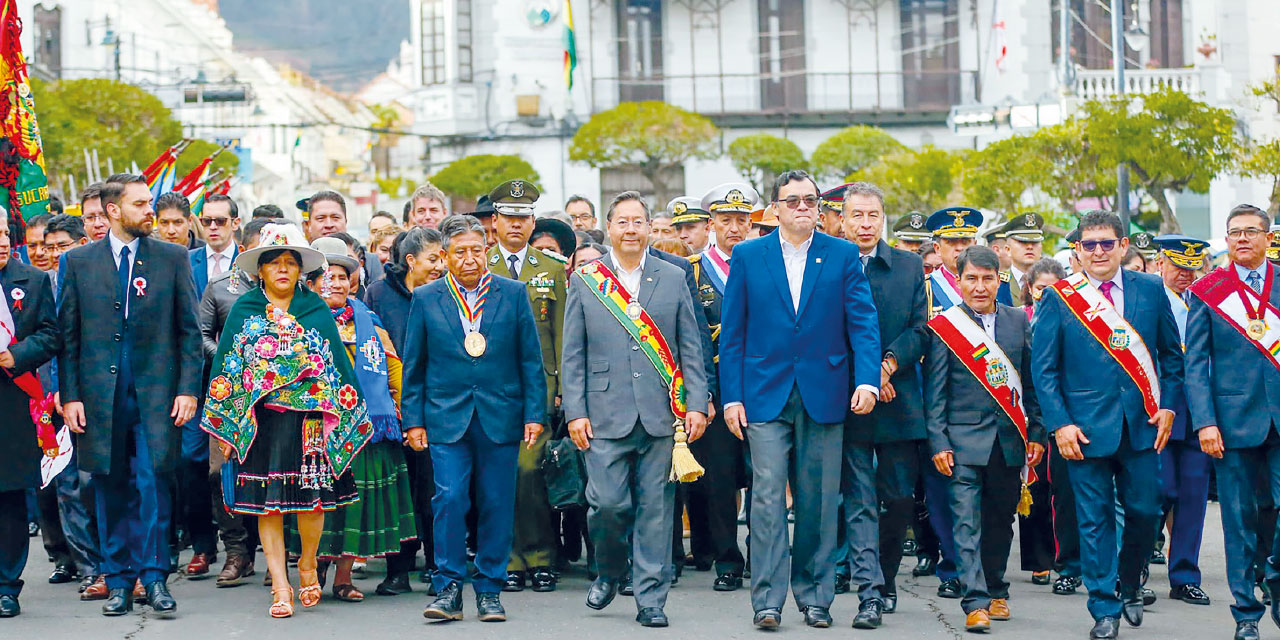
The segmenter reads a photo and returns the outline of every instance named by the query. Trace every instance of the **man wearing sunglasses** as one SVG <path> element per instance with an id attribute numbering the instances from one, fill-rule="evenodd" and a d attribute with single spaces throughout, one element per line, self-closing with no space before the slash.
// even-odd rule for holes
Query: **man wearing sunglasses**
<path id="1" fill-rule="evenodd" d="M 237 204 L 228 195 L 216 194 L 208 197 L 198 220 L 205 232 L 206 246 L 190 250 L 189 256 L 196 285 L 197 297 L 202 297 L 207 284 L 216 276 L 230 269 L 239 253 L 235 238 L 240 223 Z"/>
<path id="2" fill-rule="evenodd" d="M 1141 572 L 1154 544 L 1160 512 L 1159 455 L 1170 437 L 1175 408 L 1183 395 L 1183 357 L 1178 328 L 1161 280 L 1153 275 L 1121 269 L 1121 260 L 1130 246 L 1116 214 L 1093 210 L 1082 217 L 1076 250 L 1084 270 L 1051 286 L 1041 298 L 1032 331 L 1032 371 L 1045 426 L 1070 470 L 1069 477 L 1076 499 L 1084 585 L 1089 591 L 1088 609 L 1095 622 L 1089 638 L 1116 638 L 1121 614 L 1132 627 L 1142 623 Z M 1116 497 L 1123 510 L 1123 535 L 1117 536 Z"/>

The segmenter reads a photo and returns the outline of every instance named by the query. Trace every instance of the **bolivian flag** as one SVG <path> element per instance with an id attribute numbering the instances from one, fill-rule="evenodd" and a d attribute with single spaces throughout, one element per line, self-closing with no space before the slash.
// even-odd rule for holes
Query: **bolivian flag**
<path id="1" fill-rule="evenodd" d="M 989 348 L 984 344 L 983 344 L 973 351 L 971 358 L 976 361 L 985 358 L 990 352 Z"/>
<path id="2" fill-rule="evenodd" d="M 570 91 L 573 87 L 573 73 L 577 65 L 576 44 L 570 0 L 564 0 L 563 17 L 565 29 L 564 74 L 564 83 Z"/>

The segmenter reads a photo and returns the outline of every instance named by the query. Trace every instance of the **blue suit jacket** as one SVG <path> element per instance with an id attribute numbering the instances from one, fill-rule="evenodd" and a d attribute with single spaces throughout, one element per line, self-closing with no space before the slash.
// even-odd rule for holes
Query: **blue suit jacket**
<path id="1" fill-rule="evenodd" d="M 729 275 L 723 300 L 720 346 L 720 383 L 723 403 L 742 402 L 749 422 L 771 421 L 779 416 L 794 386 L 798 384 L 806 412 L 818 423 L 842 423 L 848 413 L 852 389 L 864 384 L 879 388 L 881 347 L 877 315 L 868 281 L 862 271 L 857 248 L 850 242 L 815 232 L 807 257 L 798 311 L 794 308 L 786 276 L 778 233 L 744 242 L 734 248 L 734 266 Z"/>
<path id="2" fill-rule="evenodd" d="M 524 284 L 507 278 L 493 277 L 481 321 L 480 332 L 487 340 L 487 350 L 478 358 L 468 355 L 463 346 L 464 332 L 457 307 L 450 294 L 444 277 L 414 290 L 405 332 L 402 383 L 402 429 L 426 427 L 429 442 L 452 443 L 461 439 L 475 414 L 489 439 L 500 444 L 521 441 L 524 423 L 544 423 L 546 419 L 546 384 L 537 329 Z"/>
<path id="3" fill-rule="evenodd" d="M 197 295 L 197 300 L 202 299 L 204 291 L 208 284 L 208 279 L 207 254 L 205 246 L 201 246 L 190 250 L 188 254 Z M 232 261 L 239 255 L 239 246 L 232 245 L 236 247 L 233 252 Z M 225 265 L 224 269 L 230 269 L 232 265 Z"/>
<path id="4" fill-rule="evenodd" d="M 1115 454 L 1120 443 L 1122 426 L 1127 422 L 1130 447 L 1139 451 L 1153 448 L 1156 434 L 1156 427 L 1148 423 L 1140 391 L 1116 361 L 1073 315 L 1059 294 L 1046 292 L 1037 308 L 1032 330 L 1032 372 L 1045 426 L 1051 433 L 1066 425 L 1077 425 L 1091 442 L 1081 448 L 1086 457 L 1105 457 Z M 1176 411 L 1183 401 L 1183 357 L 1178 329 L 1161 280 L 1157 276 L 1123 270 L 1124 318 L 1137 332 L 1149 350 L 1156 365 L 1161 391 L 1161 408 Z"/>
<path id="5" fill-rule="evenodd" d="M 1187 324 L 1187 398 L 1191 416 L 1191 427 L 1197 431 L 1205 426 L 1219 426 L 1225 446 L 1230 449 L 1254 447 L 1262 444 L 1274 426 L 1280 429 L 1280 373 L 1258 349 L 1199 298 L 1192 294 Z M 1273 282 L 1270 303 L 1280 308 L 1280 286 L 1276 286 L 1277 269 L 1273 269 Z"/>

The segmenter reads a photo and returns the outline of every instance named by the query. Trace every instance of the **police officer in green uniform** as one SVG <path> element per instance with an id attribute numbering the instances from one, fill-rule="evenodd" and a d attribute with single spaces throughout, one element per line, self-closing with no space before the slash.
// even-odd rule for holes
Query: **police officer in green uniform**
<path id="1" fill-rule="evenodd" d="M 894 247 L 908 251 L 917 252 L 927 242 L 932 242 L 932 235 L 926 227 L 926 216 L 918 211 L 912 211 L 904 215 L 900 216 L 893 226 L 892 231 L 895 240 Z"/>
<path id="2" fill-rule="evenodd" d="M 1154 240 L 1154 234 L 1145 231 L 1141 231 L 1130 236 L 1130 246 L 1134 248 L 1143 258 L 1146 264 L 1145 272 L 1152 273 L 1158 273 L 1158 269 L 1154 265 L 1159 252 L 1158 247 Z"/>
<path id="3" fill-rule="evenodd" d="M 1010 276 L 1009 281 L 1014 306 L 1024 305 L 1023 292 L 1025 276 L 1033 264 L 1042 258 L 1044 237 L 1043 230 L 1045 220 L 1039 213 L 1028 212 L 1014 216 L 1001 228 L 1006 240 L 1006 250 L 1010 261 L 1009 272 Z"/>
<path id="4" fill-rule="evenodd" d="M 497 242 L 488 251 L 488 266 L 492 273 L 525 282 L 539 335 L 548 390 L 547 415 L 554 415 L 559 392 L 559 367 L 567 281 L 564 265 L 528 244 L 535 227 L 534 207 L 540 193 L 533 184 L 522 180 L 510 180 L 496 187 L 488 196 L 495 210 L 493 224 Z M 541 463 L 552 429 L 546 429 L 531 448 L 521 447 L 518 460 L 515 526 L 505 591 L 522 591 L 528 583 L 535 592 L 553 591 L 557 583 L 552 568 L 557 543 Z"/>

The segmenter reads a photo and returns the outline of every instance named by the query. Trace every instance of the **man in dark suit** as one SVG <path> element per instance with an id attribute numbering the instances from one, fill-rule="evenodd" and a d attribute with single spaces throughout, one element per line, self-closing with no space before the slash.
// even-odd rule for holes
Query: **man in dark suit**
<path id="1" fill-rule="evenodd" d="M 461 591 L 467 568 L 466 521 L 474 478 L 478 520 L 475 563 L 478 576 L 473 581 L 480 621 L 504 621 L 507 617 L 500 600 L 512 543 L 517 463 L 521 441 L 531 448 L 543 430 L 546 408 L 546 385 L 536 325 L 522 282 L 492 276 L 486 267 L 484 227 L 474 217 L 463 215 L 446 218 L 439 226 L 449 274 L 414 291 L 406 332 L 402 402 L 404 427 L 411 446 L 420 452 L 430 441 L 436 491 L 432 500 L 435 557 L 438 568 L 433 584 L 439 595 L 423 612 L 428 619 L 461 620 L 462 614 Z"/>
<path id="2" fill-rule="evenodd" d="M 724 295 L 720 355 L 725 421 L 735 436 L 748 438 L 752 469 L 751 541 L 753 623 L 762 628 L 777 628 L 789 584 L 809 626 L 830 627 L 829 607 L 834 597 L 834 561 L 839 506 L 843 422 L 847 413 L 867 414 L 874 408 L 880 388 L 881 342 L 872 295 L 853 244 L 817 232 L 819 189 L 804 171 L 788 171 L 779 176 L 772 194 L 780 225 L 777 233 L 742 243 L 735 250 L 736 268 L 731 271 Z M 794 545 L 788 544 L 786 489 L 790 477 L 796 523 Z"/>
<path id="3" fill-rule="evenodd" d="M 571 439 L 585 454 L 589 529 L 595 548 L 598 577 L 589 588 L 586 605 L 598 610 L 609 606 L 626 574 L 630 554 L 638 623 L 648 627 L 664 627 L 669 624 L 664 609 L 673 573 L 670 541 L 675 488 L 669 479 L 672 472 L 676 416 L 672 406 L 676 372 L 658 368 L 654 358 L 682 372 L 687 406 L 685 433 L 690 441 L 698 440 L 706 426 L 705 402 L 709 399 L 700 341 L 702 329 L 695 318 L 693 299 L 680 284 L 682 271 L 647 254 L 651 213 L 638 192 L 626 191 L 613 198 L 606 216 L 613 248 L 610 254 L 583 267 L 571 277 L 565 317 L 562 363 L 563 405 Z"/>
<path id="4" fill-rule="evenodd" d="M 61 258 L 67 269 L 60 299 L 59 320 L 64 348 L 59 360 L 59 383 L 64 420 L 76 434 L 80 469 L 92 474 L 104 574 L 109 592 L 103 615 L 123 615 L 132 609 L 130 590 L 136 579 L 143 584 L 153 612 L 164 614 L 176 612 L 176 604 L 164 583 L 169 571 L 170 476 L 177 466 L 180 452 L 180 427 L 194 416 L 201 384 L 202 358 L 194 288 L 185 249 L 149 238 L 154 221 L 150 192 L 142 175 L 116 174 L 104 184 L 101 197 L 112 227 L 107 239 L 68 252 Z"/>
<path id="5" fill-rule="evenodd" d="M 925 349 L 925 284 L 922 261 L 916 254 L 890 247 L 883 239 L 885 224 L 883 193 L 876 185 L 860 182 L 845 186 L 841 218 L 845 238 L 856 244 L 876 308 L 881 344 L 880 401 L 868 415 L 849 414 L 844 421 L 844 450 L 841 486 L 847 567 L 837 570 L 859 595 L 860 607 L 853 624 L 858 628 L 874 628 L 880 625 L 881 614 L 894 612 L 897 603 L 896 576 L 901 560 L 905 533 L 914 516 L 913 492 L 919 475 L 919 449 L 926 436 L 918 364 Z"/>
<path id="6" fill-rule="evenodd" d="M 996 303 L 1001 280 L 999 257 L 988 247 L 971 247 L 957 258 L 957 274 L 963 303 L 930 321 L 931 337 L 925 363 L 926 403 L 933 464 L 940 474 L 950 477 L 949 493 L 963 594 L 961 603 L 967 631 L 989 631 L 991 620 L 1010 620 L 1009 584 L 1004 577 L 1013 535 L 1013 521 L 1021 495 L 1023 466 L 1035 467 L 1045 453 L 1045 435 L 1030 374 L 1031 357 L 1029 323 L 1024 310 Z"/>
<path id="7" fill-rule="evenodd" d="M 1095 621 L 1091 638 L 1115 638 L 1121 613 L 1133 627 L 1142 624 L 1141 571 L 1153 547 L 1160 510 L 1158 453 L 1169 439 L 1174 413 L 1169 407 L 1177 406 L 1182 395 L 1183 361 L 1177 326 L 1159 277 L 1121 269 L 1121 260 L 1129 245 L 1116 214 L 1094 210 L 1082 217 L 1077 251 L 1084 270 L 1056 284 L 1041 297 L 1033 328 L 1033 377 L 1046 427 L 1054 434 L 1056 448 L 1068 462 L 1077 505 L 1084 582 L 1089 592 L 1088 609 Z M 1117 545 L 1116 495 L 1125 513 L 1122 544 Z"/>
<path id="8" fill-rule="evenodd" d="M 0 307 L 0 369 L 0 410 L 4 411 L 6 419 L 0 422 L 0 442 L 7 443 L 0 452 L 0 617 L 13 617 L 20 613 L 18 598 L 24 582 L 20 579 L 28 557 L 29 541 L 26 513 L 26 490 L 40 486 L 41 451 L 36 442 L 36 427 L 32 420 L 29 405 L 30 395 L 15 383 L 15 376 L 34 376 L 37 369 L 56 355 L 60 344 L 51 281 L 43 271 L 10 258 L 11 243 L 7 223 L 0 225 L 0 292 L 4 302 Z"/>
<path id="9" fill-rule="evenodd" d="M 1270 221 L 1265 212 L 1249 204 L 1235 207 L 1227 216 L 1227 237 L 1230 265 L 1216 270 L 1192 285 L 1187 324 L 1187 398 L 1191 416 L 1190 427 L 1196 430 L 1203 451 L 1216 459 L 1215 463 L 1227 561 L 1227 577 L 1234 602 L 1230 608 L 1237 625 L 1235 636 L 1238 640 L 1257 640 L 1257 623 L 1266 609 L 1255 597 L 1253 563 L 1259 526 L 1258 493 L 1276 494 L 1280 484 L 1280 366 L 1276 360 L 1274 344 L 1280 339 L 1280 288 L 1277 284 L 1277 268 L 1266 260 Z M 1274 554 L 1264 570 L 1274 600 L 1280 592 L 1280 567 Z M 1280 625 L 1280 613 L 1273 599 L 1271 617 Z M 1265 487 L 1257 486 L 1255 478 L 1266 478 Z"/>

